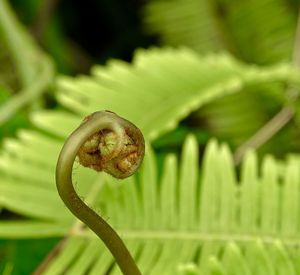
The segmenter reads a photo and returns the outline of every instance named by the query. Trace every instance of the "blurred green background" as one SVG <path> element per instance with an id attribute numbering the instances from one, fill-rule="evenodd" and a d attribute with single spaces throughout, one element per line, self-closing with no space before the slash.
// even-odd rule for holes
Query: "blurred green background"
<path id="1" fill-rule="evenodd" d="M 294 58 L 300 53 L 300 43 L 295 42 L 300 0 L 215 0 L 206 1 L 196 0 L 92 0 L 82 1 L 60 0 L 14 0 L 8 1 L 0 0 L 0 105 L 4 106 L 31 84 L 32 80 L 31 72 L 26 76 L 26 64 L 30 70 L 42 71 L 42 57 L 33 58 L 33 53 L 36 49 L 46 60 L 45 86 L 36 89 L 37 91 L 26 104 L 22 100 L 18 101 L 19 106 L 6 117 L 7 109 L 1 111 L 0 147 L 7 137 L 15 137 L 19 128 L 35 129 L 29 115 L 37 110 L 52 109 L 62 110 L 54 95 L 56 75 L 69 75 L 88 74 L 94 64 L 104 64 L 112 58 L 132 62 L 135 49 L 155 46 L 183 46 L 188 47 L 203 55 L 210 53 L 230 52 L 239 62 L 249 65 L 270 66 L 283 63 L 297 63 Z M 298 92 L 290 97 L 281 91 L 295 89 L 284 82 L 272 82 L 242 87 L 244 92 L 218 99 L 200 109 L 194 110 L 179 122 L 179 126 L 155 139 L 152 144 L 160 162 L 168 152 L 179 153 L 187 133 L 194 133 L 199 144 L 205 145 L 211 137 L 216 137 L 221 141 L 226 141 L 234 151 L 264 125 L 285 106 L 291 104 L 296 112 L 287 124 L 267 142 L 258 148 L 259 156 L 269 153 L 281 159 L 287 153 L 300 153 L 299 114 L 298 100 L 290 99 L 298 96 Z M 55 245 L 59 238 L 48 239 L 0 240 L 0 274 L 30 274 Z M 25 28 L 21 28 L 19 34 L 10 26 L 5 14 L 11 16 L 2 8 L 5 2 L 10 4 L 12 12 Z M 11 211 L 0 208 L 0 220 L 24 219 Z M 21 43 L 28 38 L 33 47 L 29 49 L 26 43 Z M 21 64 L 25 60 L 33 63 Z"/>

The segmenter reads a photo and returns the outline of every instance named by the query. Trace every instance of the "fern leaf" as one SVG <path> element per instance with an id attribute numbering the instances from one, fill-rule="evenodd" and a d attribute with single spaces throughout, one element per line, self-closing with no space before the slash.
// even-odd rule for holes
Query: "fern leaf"
<path id="1" fill-rule="evenodd" d="M 173 274 L 188 271 L 191 265 L 195 267 L 194 271 L 227 274 L 255 270 L 246 252 L 249 244 L 254 245 L 260 239 L 261 248 L 254 250 L 256 256 L 268 266 L 267 258 L 277 257 L 279 261 L 271 265 L 279 271 L 283 265 L 295 273 L 296 265 L 288 255 L 295 252 L 293 247 L 297 244 L 297 223 L 293 219 L 298 211 L 296 193 L 290 202 L 285 198 L 290 195 L 289 188 L 296 189 L 299 185 L 297 170 L 300 158 L 296 156 L 286 163 L 280 164 L 269 156 L 265 161 L 260 175 L 255 153 L 249 154 L 243 165 L 241 181 L 238 181 L 232 161 L 232 156 L 227 146 L 213 141 L 207 146 L 202 166 L 198 167 L 198 145 L 194 136 L 187 137 L 180 160 L 174 155 L 168 155 L 161 170 L 161 177 L 158 171 L 156 156 L 148 145 L 145 161 L 139 175 L 120 182 L 109 177 L 97 174 L 75 165 L 73 178 L 78 191 L 88 203 L 114 226 L 125 241 L 143 272 L 153 274 Z M 6 140 L 0 160 L 0 169 L 3 175 L 0 180 L 0 205 L 25 217 L 26 221 L 1 221 L 0 226 L 0 237 L 21 238 L 31 237 L 68 236 L 68 241 L 49 266 L 46 274 L 61 274 L 67 272 L 82 274 L 88 271 L 92 274 L 105 274 L 109 269 L 111 274 L 120 274 L 111 256 L 90 231 L 81 227 L 66 210 L 55 193 L 54 184 L 55 164 L 62 140 L 79 123 L 80 117 L 97 109 L 112 109 L 132 120 L 143 129 L 149 141 L 173 127 L 194 108 L 229 93 L 237 92 L 241 86 L 273 80 L 282 81 L 291 81 L 299 86 L 299 73 L 287 65 L 268 68 L 249 67 L 238 63 L 226 56 L 200 57 L 188 50 L 154 50 L 147 52 L 140 52 L 133 64 L 113 63 L 106 68 L 98 67 L 92 77 L 60 78 L 58 97 L 61 103 L 73 112 L 55 111 L 34 114 L 34 120 L 37 126 L 49 132 L 52 137 L 33 131 L 20 131 L 18 141 Z M 280 209 L 275 214 L 271 211 L 272 201 L 261 202 L 267 190 L 263 185 L 271 186 L 273 198 Z M 150 113 L 141 116 L 140 105 Z M 254 208 L 252 199 L 260 202 Z M 235 262 L 237 269 L 228 269 Z M 283 218 L 289 209 L 291 213 Z M 170 105 L 161 103 L 170 101 Z M 267 222 L 262 222 L 263 215 Z"/>
<path id="2" fill-rule="evenodd" d="M 240 59 L 250 63 L 269 64 L 284 60 L 291 60 L 296 29 L 298 4 L 293 6 L 286 0 L 263 0 L 231 1 L 219 0 L 215 1 L 195 0 L 177 0 L 173 1 L 159 0 L 152 0 L 145 4 L 144 12 L 145 30 L 159 36 L 162 45 L 181 46 L 187 46 L 201 53 L 205 53 L 214 51 L 227 50 Z M 236 147 L 242 144 L 279 111 L 285 100 L 279 100 L 269 95 L 280 92 L 286 88 L 273 83 L 267 85 L 258 85 L 254 87 L 246 87 L 248 91 L 220 99 L 193 114 L 192 123 L 197 124 L 203 124 L 213 136 L 217 136 L 221 139 Z M 300 144 L 291 144 L 288 140 L 298 140 L 296 127 L 289 125 L 288 129 L 260 149 L 261 154 L 270 151 L 281 156 L 287 151 L 298 150 Z M 278 148 L 277 143 L 286 144 L 285 146 Z"/>
<path id="3" fill-rule="evenodd" d="M 0 234 L 1 238 L 8 239 L 20 239 L 33 238 L 31 239 L 38 238 L 45 238 L 55 236 L 63 236 L 67 234 L 71 224 L 65 223 L 50 222 L 44 221 L 29 220 L 27 221 L 0 221 Z"/>
<path id="4" fill-rule="evenodd" d="M 197 145 L 194 137 L 190 136 L 185 143 L 180 164 L 177 169 L 176 158 L 173 154 L 166 158 L 161 179 L 157 176 L 154 154 L 148 149 L 145 162 L 139 176 L 128 179 L 124 184 L 107 177 L 101 177 L 105 183 L 99 190 L 101 196 L 96 196 L 94 202 L 90 201 L 95 209 L 102 204 L 102 215 L 106 216 L 128 244 L 142 270 L 151 274 L 174 274 L 189 262 L 199 265 L 200 271 L 209 270 L 213 272 L 228 272 L 228 274 L 255 274 L 258 260 L 265 270 L 290 270 L 291 274 L 296 274 L 295 264 L 288 255 L 294 251 L 294 246 L 298 243 L 295 219 L 284 218 L 285 212 L 280 211 L 276 224 L 275 232 L 271 233 L 274 228 L 274 223 L 267 224 L 258 219 L 253 222 L 252 214 L 242 218 L 248 211 L 249 200 L 254 197 L 261 198 L 265 188 L 248 189 L 247 182 L 253 179 L 261 185 L 270 183 L 264 179 L 277 169 L 277 162 L 267 157 L 261 175 L 257 173 L 257 161 L 253 152 L 245 160 L 240 183 L 235 180 L 230 153 L 225 145 L 219 145 L 215 140 L 210 143 L 205 153 L 203 171 L 197 170 Z M 54 260 L 45 274 L 61 274 L 66 271 L 81 274 L 90 270 L 107 272 L 113 262 L 112 258 L 100 242 L 95 242 L 93 233 L 81 228 L 74 230 L 62 252 Z M 55 236 L 64 236 L 69 225 L 59 219 L 51 223 L 27 222 L 28 232 L 34 232 L 34 223 L 37 230 L 43 229 L 41 236 L 47 236 L 46 224 Z M 0 225 L 1 236 L 13 232 L 12 236 L 16 237 L 15 230 L 26 232 L 26 224 L 9 222 L 5 225 L 3 221 Z M 299 166 L 299 160 L 296 156 L 292 161 L 285 163 L 286 179 L 296 179 L 294 175 Z M 282 195 L 290 189 L 290 180 L 285 180 L 282 184 L 280 178 L 272 177 L 276 186 L 282 185 Z M 152 192 L 155 199 L 145 196 L 149 189 L 148 175 L 151 178 L 155 187 Z M 285 210 L 284 195 L 275 197 L 276 203 Z M 266 213 L 262 204 L 257 204 L 256 216 L 260 217 Z M 228 189 L 216 188 L 218 181 L 213 182 L 216 175 Z M 289 205 L 291 213 L 295 213 L 299 206 L 293 203 Z M 234 218 L 226 226 L 224 219 L 228 214 Z M 84 176 L 76 172 L 75 179 L 82 181 Z M 192 195 L 195 199 L 187 200 L 190 189 L 194 190 Z M 111 274 L 120 274 L 116 266 L 112 269 Z M 195 189 L 199 180 L 201 189 L 199 194 Z M 213 208 L 205 217 L 203 209 L 209 209 Z M 162 219 L 170 213 L 174 215 L 167 220 Z M 292 180 L 292 184 L 299 187 L 300 182 Z M 232 180 L 229 185 L 225 181 L 231 176 Z M 195 176 L 183 178 L 186 173 Z M 275 257 L 279 259 L 275 262 L 269 260 Z M 230 198 L 236 198 L 236 202 L 230 202 Z M 135 207 L 128 205 L 135 201 Z M 173 204 L 173 209 L 165 206 Z M 139 212 L 135 217 L 136 206 Z M 196 206 L 201 202 L 198 212 Z M 289 231 L 281 230 L 288 227 Z M 190 211 L 192 206 L 196 211 Z M 224 248 L 224 254 L 219 252 Z M 176 170 L 181 171 L 177 176 Z M 226 190 L 224 195 L 221 190 Z M 249 192 L 248 197 L 244 192 Z M 156 208 L 155 212 L 149 211 Z"/>
<path id="5" fill-rule="evenodd" d="M 138 51 L 132 65 L 122 62 L 111 61 L 106 68 L 98 66 L 94 68 L 92 77 L 79 77 L 74 79 L 69 77 L 61 77 L 58 82 L 58 100 L 65 106 L 80 116 L 79 117 L 63 111 L 59 112 L 45 112 L 33 117 L 36 125 L 60 137 L 66 137 L 78 124 L 82 116 L 88 115 L 92 110 L 111 109 L 133 121 L 143 132 L 148 139 L 152 140 L 169 130 L 174 129 L 179 120 L 185 117 L 192 111 L 209 102 L 226 95 L 241 91 L 243 86 L 268 82 L 269 80 L 283 82 L 289 81 L 299 85 L 298 72 L 287 64 L 283 64 L 265 69 L 253 66 L 246 66 L 236 61 L 227 55 L 214 55 L 206 57 L 201 57 L 194 52 L 186 49 L 177 50 L 171 49 L 153 49 L 146 51 Z M 147 115 L 143 115 L 135 109 L 141 106 L 147 111 Z M 60 117 L 64 117 L 63 127 L 55 127 L 62 122 Z"/>
<path id="6" fill-rule="evenodd" d="M 158 34 L 161 40 L 164 45 L 179 46 L 187 46 L 202 53 L 210 52 L 213 50 L 226 49 L 230 51 L 240 58 L 248 62 L 262 64 L 268 64 L 279 61 L 291 59 L 291 55 L 296 27 L 297 15 L 296 9 L 293 10 L 287 0 L 274 0 L 232 1 L 220 0 L 213 2 L 202 0 L 178 0 L 174 1 L 158 0 L 153 0 L 148 2 L 144 8 L 145 22 L 145 27 L 148 32 Z"/>
<path id="7" fill-rule="evenodd" d="M 214 272 L 221 274 L 257 274 L 263 270 L 280 274 L 285 270 L 292 274 L 297 274 L 295 265 L 288 255 L 295 252 L 294 245 L 298 243 L 297 239 L 298 233 L 292 230 L 293 234 L 282 231 L 278 222 L 275 234 L 270 233 L 270 229 L 257 218 L 254 223 L 251 215 L 244 219 L 238 218 L 248 212 L 249 201 L 245 201 L 247 197 L 243 192 L 250 192 L 248 198 L 261 197 L 264 188 L 255 188 L 249 191 L 247 185 L 248 176 L 250 181 L 254 176 L 257 182 L 264 185 L 264 175 L 257 174 L 257 161 L 253 152 L 245 160 L 240 183 L 235 181 L 233 190 L 227 192 L 224 196 L 228 195 L 227 202 L 232 196 L 232 191 L 238 203 L 232 203 L 236 227 L 225 226 L 221 223 L 223 216 L 218 214 L 222 213 L 221 204 L 222 198 L 220 188 L 214 191 L 208 188 L 215 174 L 224 182 L 228 174 L 232 173 L 230 162 L 231 154 L 224 145 L 219 146 L 214 140 L 209 146 L 205 154 L 205 171 L 197 172 L 194 179 L 200 182 L 201 190 L 199 195 L 206 190 L 211 190 L 206 194 L 211 194 L 209 200 L 203 201 L 194 191 L 193 196 L 202 202 L 199 212 L 190 211 L 190 203 L 186 201 L 182 206 L 181 194 L 176 192 L 160 193 L 164 189 L 168 179 L 173 180 L 173 187 L 170 182 L 168 186 L 188 193 L 192 185 L 187 184 L 188 178 L 184 181 L 179 180 L 182 174 L 174 175 L 175 156 L 171 155 L 166 158 L 161 179 L 155 176 L 154 185 L 162 188 L 155 191 L 157 199 L 161 193 L 161 203 L 154 205 L 153 199 L 141 200 L 139 206 L 142 211 L 143 218 L 131 227 L 130 223 L 133 219 L 126 220 L 122 219 L 124 206 L 123 194 L 127 194 L 126 189 L 134 188 L 138 190 L 143 190 L 149 181 L 140 175 L 135 184 L 111 182 L 110 178 L 105 178 L 110 186 L 102 188 L 102 203 L 106 205 L 105 215 L 109 216 L 111 222 L 128 244 L 143 272 L 153 274 L 174 274 L 182 269 L 188 263 L 193 262 L 199 266 L 201 272 Z M 64 266 L 60 268 L 60 272 L 50 274 L 60 274 L 66 270 L 81 270 L 83 275 L 86 270 L 100 266 L 99 261 L 106 267 L 103 272 L 111 267 L 112 259 L 100 243 L 98 248 L 91 252 L 93 234 L 84 229 L 71 237 L 69 241 L 78 238 L 85 240 L 83 245 L 80 241 L 76 249 L 78 255 L 63 252 L 53 261 L 53 266 L 57 266 L 64 260 L 65 254 L 73 258 L 66 261 Z M 198 151 L 194 137 L 190 136 L 186 141 L 183 152 L 183 158 L 179 166 L 179 171 L 184 171 L 191 164 L 190 174 L 194 174 L 192 166 L 198 164 L 194 153 Z M 174 222 L 177 226 L 173 227 L 165 222 L 160 223 L 169 211 L 163 199 L 167 199 L 172 194 L 175 198 L 175 205 Z M 149 150 L 141 174 L 155 170 L 153 166 L 154 157 Z M 182 224 L 181 208 L 184 209 L 186 215 L 195 216 L 192 226 L 186 221 Z M 283 212 L 278 219 L 285 222 L 286 226 L 294 229 L 298 227 L 293 220 L 283 219 Z M 293 175 L 298 168 L 288 162 L 286 168 L 289 177 Z M 201 215 L 209 205 L 214 209 L 210 217 Z M 155 216 L 147 214 L 149 205 L 156 209 Z M 260 217 L 263 210 L 262 204 L 258 204 L 256 213 Z M 85 258 L 88 253 L 90 256 L 89 260 L 80 266 L 75 268 Z M 289 189 L 289 182 L 284 182 L 282 186 L 284 192 Z M 115 265 L 111 270 L 111 274 L 120 274 Z M 283 199 L 278 195 L 276 203 L 281 204 Z M 107 260 L 100 260 L 96 255 L 102 255 Z M 282 183 L 279 178 L 275 184 L 279 187 Z M 131 199 L 132 192 L 128 192 L 127 200 Z M 203 226 L 202 219 L 206 220 L 207 227 Z M 245 186 L 239 190 L 238 186 Z M 299 168 L 299 159 L 296 160 Z M 296 184 L 299 188 L 299 179 Z M 222 166 L 222 161 L 227 164 Z M 210 204 L 215 202 L 215 207 Z M 274 257 L 279 260 L 274 262 Z M 266 163 L 271 159 L 267 158 Z M 49 270 L 53 269 L 50 265 Z"/>
<path id="8" fill-rule="evenodd" d="M 205 52 L 215 50 L 219 50 L 225 47 L 223 38 L 218 28 L 217 18 L 215 18 L 211 3 L 207 1 L 200 1 L 190 0 L 186 1 L 179 0 L 175 1 L 151 1 L 145 6 L 144 13 L 145 27 L 148 33 L 159 34 L 161 42 L 166 45 L 180 46 L 185 45 L 197 50 L 200 52 Z"/>

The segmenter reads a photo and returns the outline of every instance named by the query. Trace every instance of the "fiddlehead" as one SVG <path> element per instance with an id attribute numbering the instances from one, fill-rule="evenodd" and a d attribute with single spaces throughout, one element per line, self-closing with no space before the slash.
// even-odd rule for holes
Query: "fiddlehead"
<path id="1" fill-rule="evenodd" d="M 113 113 L 108 111 L 101 111 L 92 114 L 86 118 L 78 128 L 69 136 L 64 145 L 59 156 L 56 169 L 56 183 L 59 194 L 66 205 L 74 215 L 82 221 L 96 233 L 102 240 L 113 255 L 122 272 L 127 275 L 134 275 L 141 274 L 129 252 L 121 239 L 113 229 L 95 212 L 84 203 L 77 194 L 72 183 L 72 172 L 73 164 L 77 155 L 80 163 L 84 166 L 100 171 L 106 172 L 117 178 L 125 178 L 133 174 L 138 168 L 144 156 L 144 140 L 141 132 L 135 125 Z"/>

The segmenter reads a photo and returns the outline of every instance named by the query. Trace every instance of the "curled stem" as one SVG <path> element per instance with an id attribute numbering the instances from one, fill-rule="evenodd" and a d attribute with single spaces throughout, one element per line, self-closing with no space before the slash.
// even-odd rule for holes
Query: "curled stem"
<path id="1" fill-rule="evenodd" d="M 95 212 L 85 204 L 77 194 L 73 186 L 72 179 L 72 172 L 73 164 L 77 155 L 80 163 L 84 166 L 89 167 L 98 171 L 104 171 L 117 178 L 124 178 L 133 174 L 139 166 L 144 156 L 144 140 L 140 131 L 135 125 L 111 112 L 107 111 L 100 111 L 88 116 L 83 122 L 67 139 L 60 153 L 57 164 L 56 171 L 56 182 L 58 191 L 61 198 L 72 213 L 98 235 L 113 255 L 123 274 L 130 275 L 136 275 L 141 274 L 136 264 L 122 240 L 110 225 Z"/>

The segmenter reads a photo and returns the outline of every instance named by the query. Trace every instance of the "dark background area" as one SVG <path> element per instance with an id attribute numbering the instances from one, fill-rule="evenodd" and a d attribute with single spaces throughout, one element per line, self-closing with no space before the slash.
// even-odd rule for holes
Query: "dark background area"
<path id="1" fill-rule="evenodd" d="M 131 60 L 134 49 L 141 47 L 145 48 L 156 43 L 156 38 L 145 34 L 143 31 L 141 19 L 141 7 L 145 4 L 146 0 L 130 0 L 126 1 L 118 0 L 91 0 L 83 1 L 61 0 L 45 0 L 47 1 L 33 0 L 26 1 L 18 0 L 12 0 L 11 3 L 23 23 L 30 28 L 33 35 L 38 39 L 40 43 L 49 54 L 54 57 L 59 72 L 71 74 L 82 73 L 86 73 L 92 64 L 99 63 L 103 63 L 110 58 L 116 58 L 128 61 Z"/>

